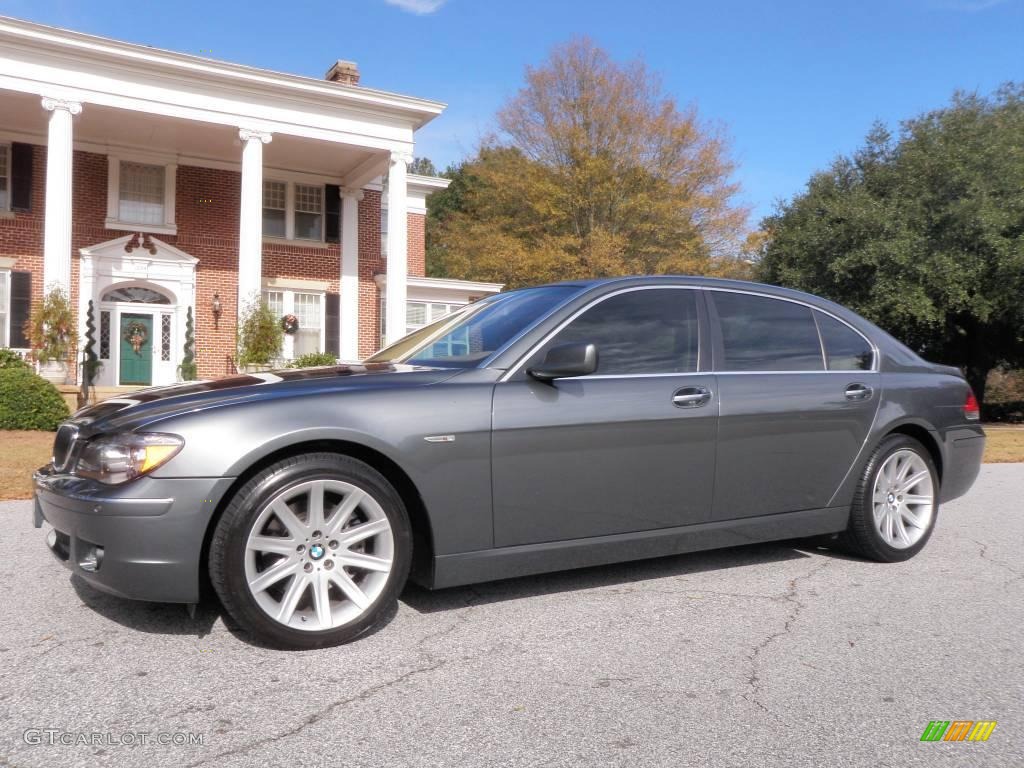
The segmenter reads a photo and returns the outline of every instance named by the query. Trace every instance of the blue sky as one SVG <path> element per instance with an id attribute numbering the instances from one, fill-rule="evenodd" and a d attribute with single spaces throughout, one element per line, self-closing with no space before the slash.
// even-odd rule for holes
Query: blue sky
<path id="1" fill-rule="evenodd" d="M 856 147 L 876 118 L 895 126 L 899 120 L 946 103 L 955 88 L 989 92 L 1008 79 L 1024 80 L 1024 0 L 749 1 L 593 0 L 334 0 L 330 2 L 207 2 L 132 3 L 104 0 L 0 0 L 1 14 L 185 52 L 317 77 L 338 57 L 359 62 L 364 85 L 447 101 L 447 112 L 420 132 L 418 152 L 442 167 L 473 152 L 480 137 L 492 127 L 495 110 L 521 85 L 525 65 L 541 63 L 553 45 L 586 34 L 622 61 L 640 57 L 663 78 L 665 89 L 682 103 L 696 103 L 702 118 L 721 126 L 731 138 L 742 202 L 753 208 L 752 225 L 779 200 L 800 192 L 810 173 Z"/>

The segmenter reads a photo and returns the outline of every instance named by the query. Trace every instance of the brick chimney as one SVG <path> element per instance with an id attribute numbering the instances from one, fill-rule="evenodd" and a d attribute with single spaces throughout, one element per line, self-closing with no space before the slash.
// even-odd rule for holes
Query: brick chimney
<path id="1" fill-rule="evenodd" d="M 343 60 L 337 60 L 327 72 L 325 76 L 326 80 L 348 85 L 358 85 L 360 78 L 359 68 L 356 62 Z"/>

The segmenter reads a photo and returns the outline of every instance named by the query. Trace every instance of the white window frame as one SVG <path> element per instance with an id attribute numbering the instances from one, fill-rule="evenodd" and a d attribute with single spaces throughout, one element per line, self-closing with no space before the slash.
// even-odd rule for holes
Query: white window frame
<path id="1" fill-rule="evenodd" d="M 6 161 L 4 165 L 7 174 L 1 178 L 6 178 L 6 188 L 7 192 L 6 199 L 6 203 L 0 205 L 0 213 L 6 213 L 11 211 L 12 183 L 12 170 L 11 166 L 12 160 L 12 151 L 10 143 L 0 143 L 0 154 L 3 154 Z"/>
<path id="2" fill-rule="evenodd" d="M 105 222 L 105 228 L 114 230 L 138 232 L 147 232 L 156 234 L 177 235 L 177 226 L 175 220 L 176 175 L 177 165 L 174 160 L 165 156 L 138 154 L 110 154 L 108 158 L 107 216 Z M 164 221 L 159 224 L 147 224 L 120 220 L 120 189 L 121 167 L 123 162 L 162 166 L 164 170 Z"/>
<path id="3" fill-rule="evenodd" d="M 465 306 L 470 302 L 459 302 L 414 298 L 407 298 L 406 304 L 407 308 L 406 315 L 408 319 L 408 309 L 410 304 L 426 304 L 426 322 L 419 324 L 409 323 L 407 319 L 405 335 L 407 335 Z M 380 299 L 379 328 L 381 347 L 385 346 L 386 318 L 386 296 L 382 295 Z M 447 307 L 447 312 L 434 316 L 434 305 L 443 305 Z"/>
<path id="4" fill-rule="evenodd" d="M 285 184 L 285 234 L 284 238 L 264 234 L 263 240 L 269 242 L 287 242 L 291 244 L 314 246 L 323 246 L 326 242 L 326 222 L 327 192 L 326 185 L 333 182 L 321 181 L 316 179 L 290 178 L 278 172 L 270 172 L 265 175 L 264 180 Z M 319 240 L 304 238 L 296 238 L 295 233 L 295 209 L 296 185 L 311 187 L 318 187 L 322 188 L 321 203 L 321 236 Z"/>
<path id="5" fill-rule="evenodd" d="M 310 294 L 319 296 L 320 318 L 320 328 L 318 348 L 319 353 L 325 353 L 326 335 L 326 291 L 317 288 L 307 287 L 287 287 L 270 284 L 264 284 L 261 293 L 261 299 L 265 302 L 267 293 L 280 293 L 282 297 L 282 315 L 295 314 L 295 294 Z M 284 334 L 284 341 L 281 354 L 283 359 L 288 360 L 295 359 L 294 343 L 295 339 L 293 334 Z"/>
<path id="6" fill-rule="evenodd" d="M 7 269 L 0 269 L 0 274 L 5 278 L 3 286 L 0 286 L 0 304 L 6 308 L 6 313 L 0 326 L 0 348 L 6 348 L 10 346 L 11 304 L 11 270 Z"/>

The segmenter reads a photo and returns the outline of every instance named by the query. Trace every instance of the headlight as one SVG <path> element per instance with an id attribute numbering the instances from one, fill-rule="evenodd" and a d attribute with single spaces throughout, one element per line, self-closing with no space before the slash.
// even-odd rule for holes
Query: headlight
<path id="1" fill-rule="evenodd" d="M 96 438 L 88 441 L 84 447 L 76 463 L 74 475 L 94 479 L 107 484 L 121 484 L 153 470 L 164 464 L 180 451 L 184 444 L 183 439 L 175 435 L 159 433 L 123 433 Z"/>

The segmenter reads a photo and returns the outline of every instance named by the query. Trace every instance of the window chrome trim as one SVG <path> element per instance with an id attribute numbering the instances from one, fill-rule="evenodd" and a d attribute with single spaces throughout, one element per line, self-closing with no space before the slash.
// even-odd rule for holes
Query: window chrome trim
<path id="1" fill-rule="evenodd" d="M 588 310 L 608 299 L 626 293 L 645 290 L 702 290 L 702 286 L 690 285 L 643 285 L 639 286 L 628 286 L 597 297 L 564 320 L 547 334 L 524 355 L 519 358 L 499 379 L 498 383 L 506 382 L 542 347 L 569 324 Z M 687 375 L 698 374 L 709 375 L 714 372 L 708 371 L 703 372 L 698 370 L 693 372 L 645 374 L 616 374 L 592 375 L 564 378 L 587 379 L 597 378 L 601 376 L 612 377 L 627 377 L 644 376 Z M 698 344 L 697 367 L 700 368 L 704 351 L 700 342 L 700 334 L 698 326 Z M 547 318 L 543 318 L 535 323 L 530 328 L 534 327 Z M 698 306 L 698 322 L 700 322 L 700 314 Z M 558 309 L 557 306 L 549 315 Z"/>
<path id="2" fill-rule="evenodd" d="M 722 371 L 715 370 L 678 373 L 638 374 L 612 374 L 565 377 L 570 379 L 625 378 L 694 375 L 764 375 L 842 374 L 846 375 L 879 373 L 880 352 L 876 344 L 862 332 L 842 318 L 827 310 L 798 299 L 749 290 L 692 285 L 643 285 L 627 287 L 598 297 L 574 313 L 546 335 L 520 358 L 498 379 L 498 383 L 507 382 L 525 363 L 532 356 L 566 326 L 587 310 L 608 298 L 631 291 L 662 289 L 698 290 L 708 292 L 717 291 L 755 296 L 789 302 L 806 307 L 812 311 L 812 315 L 822 348 L 824 369 L 820 370 Z M 827 357 L 823 348 L 824 343 L 813 311 L 821 312 L 854 331 L 868 344 L 872 351 L 872 365 L 870 369 L 832 370 L 827 369 Z M 485 367 L 488 362 L 556 311 L 557 307 L 544 317 L 535 322 L 478 367 Z M 699 343 L 697 364 L 699 369 L 705 351 Z"/>
<path id="3" fill-rule="evenodd" d="M 878 372 L 880 360 L 880 352 L 876 344 L 862 332 L 842 318 L 827 310 L 798 299 L 749 290 L 713 287 L 702 287 L 702 290 L 744 294 L 794 303 L 822 313 L 844 325 L 857 334 L 868 344 L 872 351 L 872 366 L 868 369 L 838 370 L 830 371 L 827 367 L 827 356 L 824 352 L 824 342 L 819 329 L 819 341 L 822 346 L 824 371 L 715 371 L 715 373 L 725 373 L 740 374 L 751 373 L 755 374 L 764 373 L 843 373 L 847 374 L 856 373 L 873 373 Z M 817 330 L 818 325 L 815 317 L 815 325 Z"/>

